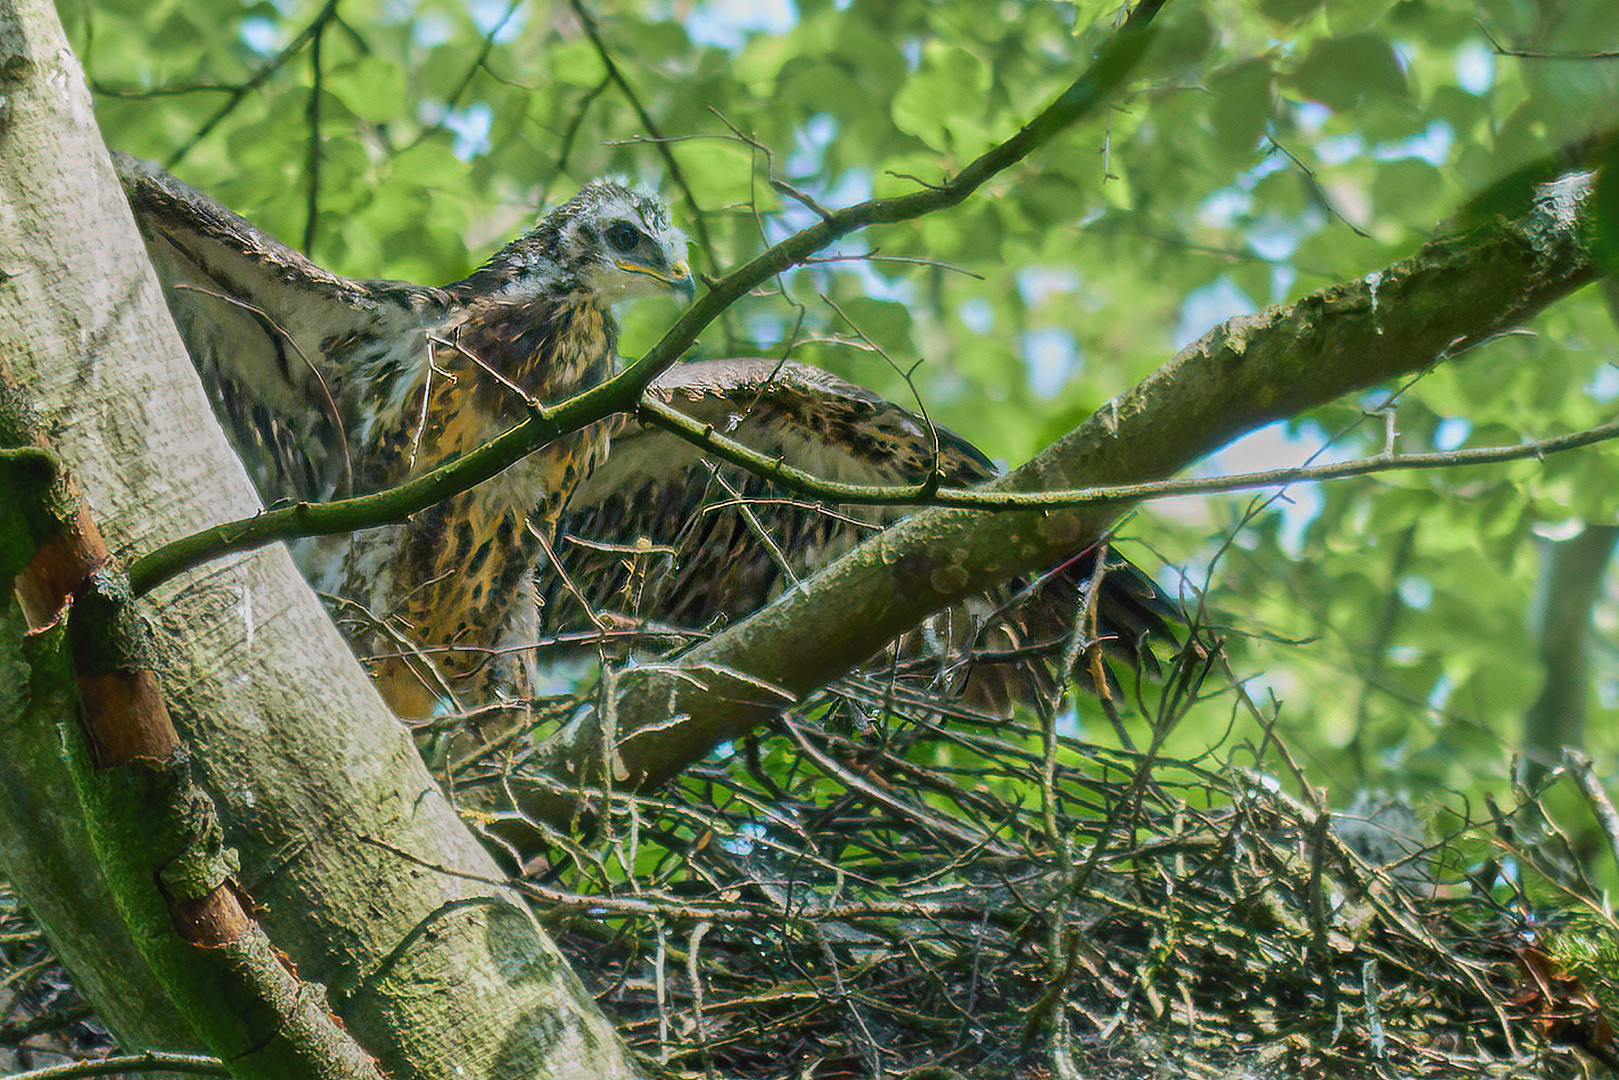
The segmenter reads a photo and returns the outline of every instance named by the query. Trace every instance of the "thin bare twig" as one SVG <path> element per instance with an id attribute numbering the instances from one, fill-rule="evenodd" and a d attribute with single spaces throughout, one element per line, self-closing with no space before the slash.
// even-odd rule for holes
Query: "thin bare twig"
<path id="1" fill-rule="evenodd" d="M 307 198 L 305 227 L 303 232 L 302 251 L 312 257 L 318 228 L 321 179 L 322 148 L 321 141 L 321 96 L 323 91 L 324 69 L 322 58 L 325 24 L 321 24 L 314 32 L 310 45 L 312 83 L 306 113 L 309 129 L 306 165 Z"/>
<path id="2" fill-rule="evenodd" d="M 1619 866 L 1619 814 L 1594 772 L 1592 760 L 1585 754 L 1573 748 L 1564 748 L 1564 761 L 1608 841 L 1610 853 Z"/>
<path id="3" fill-rule="evenodd" d="M 1194 478 L 1036 492 L 1024 492 L 934 487 L 926 483 L 902 486 L 860 485 L 826 481 L 754 450 L 654 398 L 646 397 L 636 407 L 641 420 L 662 428 L 716 456 L 804 496 L 853 505 L 923 505 L 989 510 L 1051 509 L 1117 501 L 1131 502 L 1184 495 L 1219 493 L 1355 477 L 1381 472 L 1472 466 L 1542 458 L 1619 438 L 1619 420 L 1563 435 L 1506 446 L 1466 448 L 1453 451 L 1405 454 L 1385 452 L 1347 462 L 1273 469 L 1205 478 Z"/>
<path id="4" fill-rule="evenodd" d="M 352 490 L 354 470 L 343 416 L 320 369 L 301 348 L 294 336 L 267 312 L 252 303 L 206 287 L 186 282 L 179 282 L 173 287 L 204 294 L 248 311 L 282 338 L 314 376 L 321 390 L 321 404 L 338 433 L 343 462 L 343 481 L 337 491 Z"/>
<path id="5" fill-rule="evenodd" d="M 651 138 L 664 160 L 670 179 L 681 193 L 691 215 L 691 225 L 696 235 L 697 245 L 702 251 L 711 271 L 717 272 L 718 253 L 708 232 L 703 208 L 698 202 L 679 162 L 660 133 L 660 129 L 619 67 L 602 37 L 597 22 L 582 0 L 570 0 L 571 6 L 600 58 L 609 79 L 617 85 L 636 114 L 644 130 Z"/>
<path id="6" fill-rule="evenodd" d="M 139 1053 L 63 1064 L 10 1074 L 7 1080 L 77 1080 L 85 1077 L 108 1076 L 126 1073 L 162 1072 L 206 1076 L 230 1076 L 230 1070 L 217 1058 L 206 1055 L 172 1052 L 146 1051 Z"/>
<path id="7" fill-rule="evenodd" d="M 872 199 L 835 211 L 831 221 L 820 221 L 768 249 L 720 280 L 690 306 L 652 349 L 611 378 L 554 407 L 535 409 L 525 421 L 475 450 L 386 491 L 325 504 L 302 503 L 208 529 L 170 543 L 138 560 L 129 570 L 131 587 L 138 595 L 186 569 L 232 551 L 248 550 L 291 537 L 339 534 L 395 521 L 484 481 L 561 436 L 629 408 L 656 376 L 677 361 L 702 329 L 757 286 L 860 228 L 907 220 L 958 205 L 987 182 L 1096 109 L 1124 82 L 1148 43 L 1150 24 L 1166 0 L 1139 0 L 1124 28 L 1099 52 L 1084 74 L 1022 129 L 963 168 L 948 184 L 889 198 Z"/>
<path id="8" fill-rule="evenodd" d="M 1267 139 L 1271 146 L 1290 160 L 1304 176 L 1313 196 L 1330 217 L 1335 218 L 1350 229 L 1355 235 L 1364 239 L 1371 239 L 1371 234 L 1347 218 L 1336 206 L 1320 182 L 1315 172 L 1295 154 L 1272 134 L 1268 134 Z"/>
<path id="9" fill-rule="evenodd" d="M 1503 45 L 1482 20 L 1475 20 L 1477 24 L 1497 55 L 1523 59 L 1546 60 L 1572 60 L 1583 61 L 1619 59 L 1619 50 L 1575 51 L 1541 50 L 1522 49 Z"/>
<path id="10" fill-rule="evenodd" d="M 230 88 L 227 99 L 180 148 L 165 161 L 164 168 L 171 171 L 205 138 L 240 105 L 246 97 L 270 79 L 308 44 L 317 38 L 336 16 L 336 9 L 341 0 L 328 0 L 308 25 L 284 48 L 262 66 L 247 80 Z"/>

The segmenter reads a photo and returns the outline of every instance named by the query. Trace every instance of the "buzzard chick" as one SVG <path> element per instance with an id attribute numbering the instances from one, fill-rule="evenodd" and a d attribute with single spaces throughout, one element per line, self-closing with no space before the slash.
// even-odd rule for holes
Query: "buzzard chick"
<path id="1" fill-rule="evenodd" d="M 646 294 L 694 292 L 684 238 L 657 197 L 610 180 L 595 180 L 462 281 L 438 288 L 388 281 L 355 281 L 330 273 L 177 179 L 121 154 L 115 162 L 188 348 L 260 494 L 266 501 L 327 499 L 389 487 L 481 446 L 525 417 L 525 400 L 560 401 L 607 377 L 617 360 L 612 304 Z M 314 588 L 332 598 L 357 653 L 372 657 L 380 688 L 394 710 L 409 720 L 428 717 L 448 697 L 479 705 L 528 682 L 529 653 L 516 647 L 536 635 L 531 575 L 538 553 L 534 536 L 550 534 L 572 489 L 606 453 L 607 430 L 601 426 L 566 436 L 495 477 L 400 524 L 293 543 L 294 560 Z"/>
<path id="2" fill-rule="evenodd" d="M 188 348 L 261 495 L 267 501 L 335 498 L 392 485 L 491 439 L 524 416 L 523 395 L 556 401 L 602 378 L 614 362 L 613 301 L 670 290 L 692 294 L 684 241 L 654 197 L 595 181 L 467 279 L 442 288 L 347 279 L 323 270 L 201 193 L 128 157 L 115 161 Z M 695 448 L 660 430 L 621 423 L 570 435 L 472 491 L 416 515 L 408 524 L 291 544 L 302 573 L 329 598 L 357 653 L 373 661 L 390 704 L 407 719 L 427 716 L 450 694 L 473 706 L 532 681 L 532 643 L 541 633 L 588 641 L 607 628 L 710 627 L 743 617 L 902 513 L 896 509 L 813 506 L 741 471 L 710 465 Z M 865 390 L 812 367 L 756 359 L 676 364 L 649 392 L 769 455 L 828 479 L 871 484 L 915 484 L 937 464 L 947 485 L 975 485 L 996 471 L 970 443 Z M 1082 595 L 1094 576 L 1094 553 L 1082 552 L 1047 574 L 942 614 L 921 635 L 948 667 L 973 645 L 991 645 L 1015 661 L 974 671 L 978 699 L 1004 710 L 1009 700 L 1049 692 Z M 1170 637 L 1181 613 L 1143 573 L 1114 555 L 1096 604 L 1099 636 L 1133 659 L 1154 663 L 1143 642 Z M 554 536 L 557 562 L 538 556 L 536 536 Z M 537 612 L 529 575 L 536 569 L 541 606 Z"/>

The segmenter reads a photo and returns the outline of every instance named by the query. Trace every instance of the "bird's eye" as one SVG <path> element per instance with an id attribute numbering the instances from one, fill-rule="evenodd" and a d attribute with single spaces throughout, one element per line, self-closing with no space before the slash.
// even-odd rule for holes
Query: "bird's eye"
<path id="1" fill-rule="evenodd" d="M 606 229 L 606 237 L 609 244 L 617 251 L 621 253 L 627 253 L 636 247 L 642 239 L 642 233 L 633 225 L 624 221 L 615 221 Z"/>

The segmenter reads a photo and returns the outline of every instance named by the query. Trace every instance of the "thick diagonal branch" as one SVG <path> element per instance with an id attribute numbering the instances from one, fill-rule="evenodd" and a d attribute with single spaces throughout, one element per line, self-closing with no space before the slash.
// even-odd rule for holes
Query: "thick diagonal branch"
<path id="1" fill-rule="evenodd" d="M 1382 271 L 1319 291 L 1289 306 L 1227 321 L 990 490 L 1047 491 L 1163 479 L 1258 426 L 1449 359 L 1527 318 L 1591 280 L 1595 271 L 1579 239 L 1587 179 L 1576 175 L 1545 186 L 1519 217 L 1435 241 Z M 1095 541 L 1131 504 L 1123 501 L 1039 512 L 926 510 L 871 540 L 764 610 L 686 654 L 678 671 L 625 672 L 616 711 L 618 783 L 631 786 L 655 785 L 675 775 L 720 742 L 742 734 L 779 708 L 780 696 L 759 693 L 761 682 L 797 696 L 842 674 L 927 615 L 1009 577 L 1053 563 Z M 588 715 L 554 738 L 539 755 L 541 771 L 572 785 L 580 762 L 600 761 L 600 728 Z M 562 812 L 564 800 L 536 785 L 528 810 L 542 817 Z"/>

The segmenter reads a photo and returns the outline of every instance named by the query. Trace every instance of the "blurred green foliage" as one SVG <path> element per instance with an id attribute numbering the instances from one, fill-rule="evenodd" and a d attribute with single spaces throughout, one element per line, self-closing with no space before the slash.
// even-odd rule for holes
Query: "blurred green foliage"
<path id="1" fill-rule="evenodd" d="M 449 281 L 588 177 L 616 171 L 659 184 L 695 239 L 699 271 L 729 268 L 814 215 L 765 183 L 775 175 L 831 205 L 932 182 L 1013 131 L 1068 83 L 1120 15 L 1114 3 L 886 0 L 590 0 L 601 38 L 656 130 L 647 129 L 568 3 L 525 0 L 138 0 L 63 0 L 63 14 L 93 84 L 109 143 L 163 162 L 291 243 L 311 234 L 315 259 L 350 275 Z M 1372 272 L 1414 249 L 1473 198 L 1618 116 L 1619 61 L 1511 57 L 1492 44 L 1544 51 L 1619 48 L 1619 24 L 1606 0 L 1214 0 L 1170 3 L 1134 86 L 1104 117 L 1045 148 L 955 211 L 853 237 L 830 254 L 861 257 L 804 267 L 735 307 L 699 344 L 703 355 L 792 354 L 907 402 L 906 368 L 932 414 L 1008 464 L 1023 460 L 1222 318 Z M 1278 702 L 1279 727 L 1321 784 L 1386 786 L 1437 799 L 1505 784 L 1522 717 L 1542 678 L 1526 619 L 1538 571 L 1537 536 L 1619 514 L 1612 450 L 1601 447 L 1539 463 L 1353 479 L 1259 504 L 1244 496 L 1148 505 L 1125 525 L 1131 557 L 1202 589 L 1256 698 Z M 1619 395 L 1615 331 L 1596 290 L 1404 387 L 1393 407 L 1402 450 L 1506 443 L 1607 420 Z M 1383 446 L 1388 392 L 1379 390 L 1252 437 L 1207 465 L 1209 471 L 1358 455 Z M 1619 605 L 1602 603 L 1592 753 L 1614 760 Z M 1225 733 L 1229 697 L 1196 711 L 1171 748 L 1193 752 Z M 647 303 L 627 313 L 626 351 L 652 342 L 672 310 Z M 1611 260 L 1619 230 L 1613 182 L 1604 181 L 1597 245 Z M 822 295 L 834 299 L 887 358 L 860 344 Z M 1085 734 L 1106 738 L 1106 724 L 1083 716 Z M 1230 738 L 1258 736 L 1244 720 Z"/>

